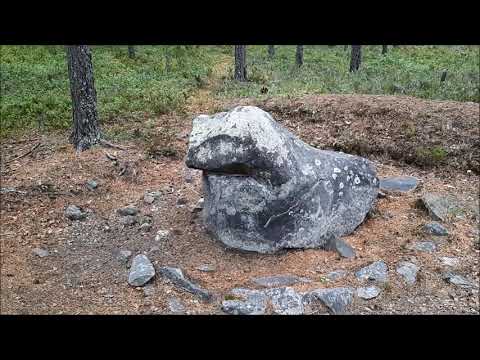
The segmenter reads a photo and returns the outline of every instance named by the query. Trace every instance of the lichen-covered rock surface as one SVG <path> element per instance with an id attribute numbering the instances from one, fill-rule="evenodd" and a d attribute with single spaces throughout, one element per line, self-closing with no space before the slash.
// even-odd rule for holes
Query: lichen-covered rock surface
<path id="1" fill-rule="evenodd" d="M 319 150 L 303 142 L 274 120 L 267 112 L 252 106 L 240 106 L 228 111 L 211 116 L 201 115 L 194 119 L 186 162 L 187 167 L 203 170 L 203 180 L 205 196 L 203 214 L 207 230 L 229 247 L 263 253 L 271 253 L 284 248 L 327 248 L 333 239 L 351 233 L 363 220 L 377 197 L 379 182 L 373 167 L 367 159 L 339 152 Z"/>

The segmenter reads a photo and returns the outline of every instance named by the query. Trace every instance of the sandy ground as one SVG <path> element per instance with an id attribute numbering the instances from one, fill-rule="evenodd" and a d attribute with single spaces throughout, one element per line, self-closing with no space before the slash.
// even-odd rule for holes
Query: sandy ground
<path id="1" fill-rule="evenodd" d="M 262 275 L 292 274 L 309 278 L 314 282 L 292 286 L 299 291 L 325 287 L 360 286 L 353 274 L 360 267 L 381 259 L 388 263 L 389 279 L 376 299 L 367 301 L 356 299 L 348 311 L 353 314 L 479 314 L 479 290 L 463 289 L 445 282 L 440 274 L 447 269 L 438 259 L 442 256 L 456 257 L 461 261 L 454 271 L 479 284 L 479 277 L 478 218 L 468 213 L 445 224 L 450 233 L 447 239 L 439 240 L 439 250 L 431 254 L 407 250 L 410 242 L 432 238 L 421 231 L 421 227 L 430 220 L 429 216 L 415 205 L 421 194 L 427 191 L 454 194 L 466 203 L 478 204 L 479 177 L 471 171 L 436 168 L 425 169 L 388 159 L 383 155 L 370 155 L 380 177 L 392 175 L 411 175 L 421 179 L 421 185 L 412 193 L 399 195 L 391 194 L 377 201 L 375 215 L 369 218 L 352 234 L 344 239 L 356 250 L 356 259 L 340 258 L 336 253 L 319 250 L 292 250 L 273 255 L 261 255 L 227 249 L 205 233 L 200 217 L 191 210 L 202 195 L 201 174 L 194 171 L 190 182 L 186 181 L 189 173 L 183 164 L 193 113 L 156 118 L 150 134 L 175 133 L 168 145 L 175 150 L 176 156 L 152 156 L 143 138 L 121 142 L 126 151 L 96 147 L 79 155 L 75 154 L 64 133 L 45 135 L 31 133 L 27 138 L 5 141 L 1 146 L 3 160 L 1 188 L 14 188 L 20 192 L 1 194 L 1 314 L 169 314 L 168 301 L 173 297 L 182 302 L 188 314 L 222 314 L 220 303 L 233 287 L 256 288 L 251 279 Z M 150 292 L 147 296 L 143 289 L 131 287 L 127 282 L 129 268 L 117 258 L 119 250 L 131 250 L 134 255 L 145 252 L 156 267 L 168 265 L 181 268 L 189 278 L 216 294 L 215 302 L 206 303 L 172 285 L 157 274 L 148 287 Z M 140 231 L 140 224 L 123 226 L 116 209 L 134 203 L 141 211 L 141 216 L 151 218 L 153 228 L 148 232 Z M 396 265 L 403 260 L 415 262 L 421 267 L 417 283 L 412 286 L 406 286 L 395 272 Z M 301 132 L 295 121 L 285 121 L 286 126 L 308 141 L 323 138 L 315 122 L 302 122 Z M 86 221 L 72 221 L 65 218 L 64 210 L 71 203 L 83 208 L 88 214 Z M 334 282 L 325 281 L 325 276 L 329 271 L 347 269 L 349 276 Z M 162 192 L 160 198 L 151 205 L 143 201 L 144 192 L 153 190 Z M 157 230 L 170 230 L 170 237 L 161 241 L 155 241 Z M 40 258 L 31 252 L 38 247 L 49 250 L 50 256 Z M 38 141 L 41 145 L 29 155 L 14 161 L 7 162 L 32 148 Z M 100 184 L 96 190 L 89 190 L 84 183 L 92 178 Z M 214 272 L 201 272 L 196 267 L 207 264 L 216 267 Z M 118 164 L 107 158 L 106 153 L 117 157 Z M 176 205 L 179 198 L 186 200 L 186 205 Z M 208 112 L 209 106 L 205 105 L 200 112 Z"/>

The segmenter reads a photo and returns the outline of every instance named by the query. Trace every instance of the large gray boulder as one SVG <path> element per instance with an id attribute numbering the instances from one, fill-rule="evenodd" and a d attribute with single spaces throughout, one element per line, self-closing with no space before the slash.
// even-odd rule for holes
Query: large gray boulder
<path id="1" fill-rule="evenodd" d="M 187 167 L 203 170 L 203 180 L 205 196 L 203 215 L 208 231 L 229 247 L 263 253 L 272 253 L 283 248 L 327 248 L 332 240 L 352 232 L 364 219 L 377 196 L 379 183 L 374 169 L 370 162 L 363 158 L 338 152 L 318 150 L 303 142 L 274 120 L 267 112 L 253 106 L 239 106 L 230 111 L 211 116 L 201 115 L 194 119 L 186 162 Z"/>

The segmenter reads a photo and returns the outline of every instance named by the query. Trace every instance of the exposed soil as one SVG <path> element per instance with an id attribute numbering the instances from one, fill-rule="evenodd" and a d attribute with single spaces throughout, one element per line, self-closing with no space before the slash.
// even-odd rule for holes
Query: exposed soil
<path id="1" fill-rule="evenodd" d="M 251 278 L 265 275 L 292 274 L 313 279 L 312 283 L 292 286 L 298 290 L 348 285 L 360 286 L 353 274 L 359 268 L 381 258 L 388 264 L 390 279 L 377 299 L 366 301 L 356 299 L 348 311 L 355 314 L 386 313 L 480 313 L 478 291 L 462 289 L 443 281 L 441 274 L 446 268 L 438 261 L 441 256 L 457 257 L 461 261 L 455 272 L 479 283 L 478 215 L 468 213 L 445 224 L 451 235 L 447 239 L 439 240 L 439 250 L 431 254 L 408 250 L 408 243 L 429 237 L 421 231 L 421 226 L 430 220 L 429 216 L 414 204 L 424 191 L 453 194 L 465 202 L 478 205 L 478 140 L 478 104 L 429 101 L 402 97 L 329 95 L 292 101 L 269 100 L 261 106 L 307 142 L 316 146 L 360 153 L 375 162 L 379 177 L 391 175 L 412 175 L 421 179 L 421 186 L 412 193 L 378 198 L 375 212 L 352 234 L 344 239 L 356 250 L 357 259 L 345 259 L 325 250 L 285 251 L 275 255 L 264 255 L 229 250 L 206 234 L 199 218 L 191 209 L 202 195 L 201 174 L 187 171 L 183 163 L 192 118 L 202 112 L 214 111 L 219 104 L 204 102 L 202 107 L 192 105 L 187 115 L 163 116 L 157 119 L 153 128 L 142 132 L 136 139 L 117 143 L 129 149 L 125 151 L 96 147 L 77 156 L 64 133 L 45 135 L 31 134 L 36 140 L 19 139 L 1 144 L 3 161 L 1 187 L 18 190 L 1 194 L 1 314 L 168 314 L 168 299 L 178 297 L 190 314 L 221 314 L 220 302 L 233 287 L 255 288 Z M 128 267 L 117 259 L 119 250 L 130 250 L 135 255 L 144 251 L 156 267 L 168 265 L 181 268 L 188 277 L 217 295 L 215 301 L 206 303 L 172 285 L 157 274 L 150 286 L 154 295 L 145 296 L 144 290 L 127 285 Z M 422 144 L 427 147 L 438 144 L 447 149 L 448 156 L 431 167 L 406 160 L 409 153 Z M 132 203 L 141 209 L 141 216 L 151 218 L 152 230 L 142 233 L 139 224 L 124 226 L 115 210 Z M 414 286 L 406 286 L 395 272 L 396 264 L 404 260 L 416 262 L 421 268 L 418 281 Z M 89 215 L 82 222 L 65 219 L 64 210 L 71 203 L 83 208 Z M 325 281 L 324 274 L 337 269 L 349 270 L 347 278 L 332 282 Z M 143 197 L 146 190 L 159 190 L 162 196 L 151 205 L 144 203 Z M 155 234 L 160 229 L 172 231 L 165 241 L 155 241 Z M 47 249 L 51 255 L 41 258 L 31 253 L 37 247 Z M 215 265 L 215 271 L 206 273 L 195 269 L 204 264 Z M 41 145 L 25 157 L 9 162 L 13 158 L 30 150 L 38 141 Z M 90 191 L 84 183 L 92 178 L 98 182 L 98 188 Z M 411 137 L 406 137 L 404 124 L 411 124 L 415 131 Z M 176 205 L 179 198 L 186 199 L 186 205 Z M 161 138 L 160 145 L 150 143 L 154 138 Z M 127 131 L 131 123 L 118 125 Z M 105 153 L 117 158 L 117 165 Z M 366 147 L 354 148 L 356 142 Z M 186 181 L 190 173 L 192 182 Z"/>

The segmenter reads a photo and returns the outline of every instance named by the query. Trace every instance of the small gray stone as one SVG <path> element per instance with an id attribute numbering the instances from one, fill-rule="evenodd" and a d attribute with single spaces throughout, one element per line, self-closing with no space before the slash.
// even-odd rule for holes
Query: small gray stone
<path id="1" fill-rule="evenodd" d="M 384 191 L 399 192 L 405 193 L 413 190 L 418 186 L 418 181 L 416 178 L 408 176 L 401 176 L 397 177 L 389 177 L 380 179 L 380 189 Z"/>
<path id="2" fill-rule="evenodd" d="M 320 300 L 329 310 L 332 314 L 342 314 L 346 313 L 348 307 L 353 301 L 354 290 L 349 287 L 339 287 L 341 288 L 336 288 L 318 289 L 311 291 L 305 294 L 304 299 L 305 303 L 311 303 L 316 300 Z"/>
<path id="3" fill-rule="evenodd" d="M 184 306 L 179 299 L 178 299 L 174 297 L 168 299 L 168 303 L 169 311 L 174 314 L 184 314 L 185 312 L 185 308 Z"/>
<path id="4" fill-rule="evenodd" d="M 47 250 L 39 248 L 35 248 L 32 252 L 37 256 L 41 258 L 45 257 L 49 255 L 49 252 Z"/>
<path id="5" fill-rule="evenodd" d="M 119 250 L 118 260 L 121 262 L 126 264 L 132 255 L 132 252 L 128 250 L 121 250 L 120 252 Z"/>
<path id="6" fill-rule="evenodd" d="M 452 196 L 447 196 L 439 194 L 431 193 L 425 193 L 421 199 L 425 207 L 433 219 L 439 221 L 446 221 L 450 215 L 451 216 L 462 210 L 458 207 L 458 201 Z"/>
<path id="7" fill-rule="evenodd" d="M 303 296 L 290 287 L 283 287 L 281 288 L 275 288 L 266 290 L 265 293 L 269 298 L 272 304 L 273 310 L 274 313 L 280 315 L 300 315 L 304 313 Z"/>
<path id="8" fill-rule="evenodd" d="M 355 258 L 356 255 L 354 249 L 347 243 L 338 237 L 335 241 L 335 249 L 338 253 L 341 256 L 347 258 Z"/>
<path id="9" fill-rule="evenodd" d="M 329 273 L 325 276 L 327 280 L 331 281 L 335 281 L 345 277 L 349 273 L 345 270 L 336 270 Z"/>
<path id="10" fill-rule="evenodd" d="M 257 304 L 248 301 L 234 300 L 223 300 L 222 303 L 222 309 L 225 313 L 233 315 L 264 315 L 266 306 L 257 306 Z"/>
<path id="11" fill-rule="evenodd" d="M 379 287 L 374 286 L 370 286 L 368 287 L 363 287 L 357 288 L 357 296 L 363 299 L 368 300 L 375 298 L 379 295 L 381 291 Z"/>
<path id="12" fill-rule="evenodd" d="M 301 282 L 311 282 L 311 280 L 293 275 L 287 275 L 276 275 L 263 277 L 259 277 L 251 280 L 256 284 L 260 286 L 269 288 L 274 287 L 279 287 L 292 285 Z"/>
<path id="13" fill-rule="evenodd" d="M 155 276 L 155 270 L 152 264 L 148 258 L 144 254 L 140 254 L 135 256 L 132 263 L 128 280 L 129 284 L 136 287 L 145 285 L 148 282 Z"/>
<path id="14" fill-rule="evenodd" d="M 120 222 L 122 225 L 129 226 L 133 225 L 137 223 L 137 218 L 135 216 L 131 216 L 127 215 L 128 216 L 122 216 L 124 217 L 120 218 Z"/>
<path id="15" fill-rule="evenodd" d="M 206 264 L 198 267 L 196 269 L 203 272 L 214 272 L 216 270 L 215 266 L 210 265 Z"/>
<path id="16" fill-rule="evenodd" d="M 454 257 L 439 257 L 440 260 L 443 265 L 451 267 L 455 267 L 459 265 L 459 259 Z"/>
<path id="17" fill-rule="evenodd" d="M 410 262 L 406 262 L 404 261 L 399 263 L 396 269 L 396 272 L 401 275 L 407 284 L 411 285 L 415 283 L 416 282 L 417 274 L 419 270 L 418 266 Z"/>
<path id="18" fill-rule="evenodd" d="M 204 300 L 209 301 L 213 299 L 213 295 L 207 291 L 201 288 L 196 284 L 186 278 L 185 277 L 181 269 L 170 267 L 160 267 L 160 272 L 163 276 L 171 281 L 175 285 L 199 297 Z"/>
<path id="19" fill-rule="evenodd" d="M 65 211 L 65 214 L 68 219 L 73 220 L 80 220 L 85 218 L 86 216 L 86 214 L 82 212 L 80 208 L 74 205 L 69 205 Z"/>
<path id="20" fill-rule="evenodd" d="M 445 227 L 444 228 L 441 224 L 434 222 L 426 224 L 425 224 L 423 228 L 424 231 L 430 234 L 438 236 L 447 236 L 448 234 L 448 232 Z"/>
<path id="21" fill-rule="evenodd" d="M 370 280 L 382 282 L 387 282 L 388 270 L 387 266 L 385 262 L 380 260 L 373 263 L 357 271 L 355 274 L 356 277 L 361 280 Z"/>
<path id="22" fill-rule="evenodd" d="M 473 282 L 458 274 L 452 273 L 453 272 L 448 272 L 443 274 L 443 279 L 448 282 L 454 285 L 464 288 L 478 288 L 479 286 Z"/>
<path id="23" fill-rule="evenodd" d="M 155 200 L 156 199 L 152 196 L 148 194 L 145 194 L 144 197 L 144 202 L 148 204 L 152 204 Z"/>
<path id="24" fill-rule="evenodd" d="M 96 181 L 92 180 L 88 180 L 86 183 L 86 185 L 88 189 L 93 191 L 94 190 L 98 187 L 98 183 Z"/>
<path id="25" fill-rule="evenodd" d="M 422 242 L 417 242 L 413 243 L 410 247 L 411 250 L 415 250 L 418 251 L 431 253 L 436 251 L 437 250 L 437 246 L 434 242 L 430 241 L 420 241 Z"/>
<path id="26" fill-rule="evenodd" d="M 170 231 L 166 230 L 158 230 L 156 235 L 155 237 L 155 241 L 164 241 L 168 239 L 170 235 Z"/>
<path id="27" fill-rule="evenodd" d="M 139 213 L 139 209 L 137 207 L 133 206 L 126 206 L 128 207 L 121 208 L 117 210 L 117 213 L 122 216 L 133 216 L 138 214 Z"/>
<path id="28" fill-rule="evenodd" d="M 148 232 L 151 230 L 152 226 L 152 224 L 148 222 L 144 222 L 146 223 L 141 224 L 140 229 L 141 231 Z"/>

